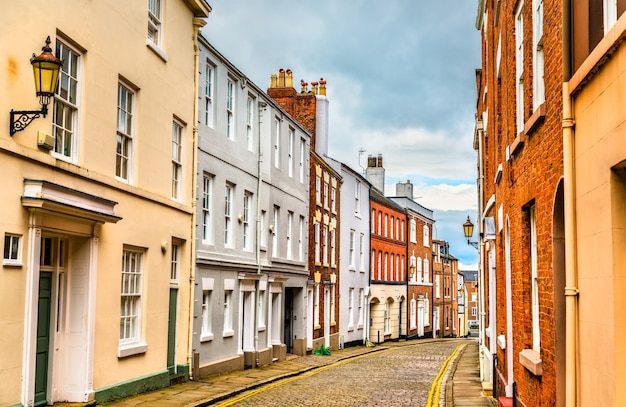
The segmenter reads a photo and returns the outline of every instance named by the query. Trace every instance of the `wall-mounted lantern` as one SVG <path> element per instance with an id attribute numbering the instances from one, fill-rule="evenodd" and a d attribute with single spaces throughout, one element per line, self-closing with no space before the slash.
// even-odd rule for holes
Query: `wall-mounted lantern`
<path id="1" fill-rule="evenodd" d="M 467 220 L 463 225 L 464 235 L 467 239 L 468 243 L 468 245 L 472 245 L 473 247 L 477 249 L 478 247 L 478 242 L 470 241 L 470 240 L 473 235 L 474 224 L 471 221 L 469 216 L 468 214 Z"/>
<path id="2" fill-rule="evenodd" d="M 16 132 L 24 130 L 33 120 L 41 116 L 46 117 L 50 100 L 54 95 L 56 88 L 60 69 L 64 62 L 56 57 L 52 54 L 50 35 L 46 40 L 46 44 L 42 49 L 43 52 L 38 56 L 33 55 L 30 61 L 33 69 L 35 84 L 36 94 L 39 98 L 40 105 L 42 106 L 41 110 L 29 110 L 19 111 L 11 109 L 10 113 L 10 135 L 13 136 Z"/>

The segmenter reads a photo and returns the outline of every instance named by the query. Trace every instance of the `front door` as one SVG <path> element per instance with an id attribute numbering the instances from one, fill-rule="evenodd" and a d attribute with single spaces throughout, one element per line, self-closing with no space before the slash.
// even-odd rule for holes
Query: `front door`
<path id="1" fill-rule="evenodd" d="M 38 305 L 36 349 L 35 386 L 35 394 L 34 401 L 36 406 L 47 404 L 48 374 L 49 353 L 50 345 L 50 315 L 52 303 L 52 272 L 41 272 L 39 282 Z"/>
<path id="2" fill-rule="evenodd" d="M 284 319 L 283 342 L 286 346 L 286 353 L 293 353 L 293 289 L 287 288 L 285 290 L 285 302 Z"/>
<path id="3" fill-rule="evenodd" d="M 175 356 L 176 334 L 176 325 L 177 303 L 178 289 L 174 288 L 170 288 L 169 302 L 168 325 L 168 335 L 167 358 L 167 368 L 170 374 L 176 374 L 175 363 Z"/>

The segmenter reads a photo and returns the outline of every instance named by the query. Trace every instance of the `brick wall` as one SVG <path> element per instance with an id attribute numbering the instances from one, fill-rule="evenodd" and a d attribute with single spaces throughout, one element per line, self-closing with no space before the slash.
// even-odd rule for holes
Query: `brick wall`
<path id="1" fill-rule="evenodd" d="M 518 400 L 526 406 L 547 406 L 556 404 L 555 350 L 553 308 L 552 232 L 555 195 L 563 174 L 561 117 L 562 105 L 561 97 L 562 81 L 561 3 L 547 0 L 544 3 L 544 45 L 545 116 L 537 118 L 533 108 L 532 1 L 523 3 L 524 25 L 524 113 L 525 131 L 518 134 L 516 124 L 516 90 L 515 15 L 519 2 L 500 2 L 499 19 L 496 24 L 495 1 L 487 1 L 487 32 L 483 31 L 482 70 L 478 76 L 478 114 L 488 110 L 487 130 L 482 140 L 484 149 L 485 185 L 484 203 L 495 193 L 496 203 L 487 216 L 493 216 L 497 222 L 496 249 L 496 311 L 497 319 L 496 334 L 507 332 L 505 241 L 504 223 L 508 220 L 510 226 L 513 341 L 514 379 L 506 378 L 507 352 L 497 347 L 500 371 L 509 382 L 517 382 Z M 519 363 L 519 352 L 532 346 L 532 332 L 530 258 L 530 224 L 528 208 L 535 204 L 536 212 L 537 256 L 540 337 L 543 374 L 537 377 Z M 499 164 L 503 164 L 500 182 L 494 182 Z M 501 60 L 499 78 L 497 74 L 498 43 L 500 46 Z M 500 222 L 497 211 L 501 207 L 503 216 Z M 507 162 L 507 149 L 511 156 Z"/>

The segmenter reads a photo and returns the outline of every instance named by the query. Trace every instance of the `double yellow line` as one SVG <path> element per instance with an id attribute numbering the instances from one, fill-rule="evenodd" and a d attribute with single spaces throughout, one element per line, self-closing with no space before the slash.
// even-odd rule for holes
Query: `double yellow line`
<path id="1" fill-rule="evenodd" d="M 425 407 L 437 407 L 439 404 L 439 399 L 441 386 L 444 376 L 448 369 L 450 363 L 456 356 L 463 347 L 467 345 L 464 344 L 459 344 L 455 349 L 451 355 L 445 360 L 431 387 L 428 397 L 427 402 Z"/>

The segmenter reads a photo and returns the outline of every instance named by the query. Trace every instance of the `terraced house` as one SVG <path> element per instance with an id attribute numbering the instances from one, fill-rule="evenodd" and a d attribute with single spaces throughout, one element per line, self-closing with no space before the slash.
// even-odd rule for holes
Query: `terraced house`
<path id="1" fill-rule="evenodd" d="M 293 75 L 291 71 L 281 69 L 278 74 L 272 75 L 268 94 L 311 133 L 309 168 L 309 276 L 307 291 L 306 349 L 313 350 L 325 346 L 331 349 L 337 349 L 340 345 L 339 322 L 340 265 L 341 213 L 341 175 L 323 158 L 327 154 L 328 142 L 328 100 L 326 96 L 326 81 L 312 82 L 310 88 L 307 82 L 301 81 L 301 89 L 299 93 L 293 88 Z"/>
<path id="2" fill-rule="evenodd" d="M 201 36 L 200 41 L 200 93 L 198 101 L 198 163 L 197 198 L 196 275 L 193 348 L 194 358 L 194 377 L 253 367 L 284 360 L 287 352 L 304 355 L 306 351 L 305 310 L 308 272 L 309 154 L 310 135 L 305 129 L 234 66 Z"/>
<path id="3" fill-rule="evenodd" d="M 379 343 L 389 340 L 396 340 L 407 337 L 407 268 L 406 257 L 407 251 L 406 236 L 406 213 L 404 208 L 392 200 L 383 195 L 385 175 L 381 154 L 376 157 L 369 156 L 366 171 L 366 177 L 372 185 L 370 192 L 370 225 L 371 229 L 370 282 L 370 316 L 371 320 L 370 335 L 373 342 Z"/>
<path id="4" fill-rule="evenodd" d="M 193 202 L 192 187 L 196 112 L 195 105 L 197 36 L 212 8 L 203 0 L 177 0 L 138 2 L 103 1 L 83 3 L 79 8 L 73 1 L 46 2 L 37 0 L 24 3 L 4 3 L 0 57 L 7 69 L 0 79 L 3 90 L 0 143 L 0 158 L 3 164 L 0 231 L 4 236 L 4 255 L 0 279 L 0 329 L 0 404 L 32 406 L 67 401 L 106 400 L 138 391 L 168 386 L 172 375 L 186 375 L 191 365 L 189 342 L 189 310 L 193 300 L 193 288 L 190 282 Z M 62 60 L 56 92 L 54 80 L 49 94 L 42 88 L 39 104 L 34 89 L 50 77 L 38 72 L 33 84 L 33 67 L 41 62 L 45 71 L 58 60 Z M 44 53 L 29 63 L 30 55 L 45 46 Z"/>

